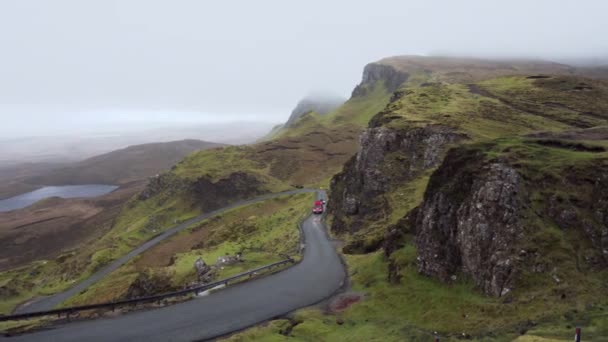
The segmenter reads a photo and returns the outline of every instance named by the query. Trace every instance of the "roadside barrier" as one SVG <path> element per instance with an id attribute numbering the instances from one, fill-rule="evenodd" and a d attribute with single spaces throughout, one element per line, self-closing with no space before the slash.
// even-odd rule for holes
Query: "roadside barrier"
<path id="1" fill-rule="evenodd" d="M 243 272 L 228 278 L 217 281 L 192 288 L 163 294 L 113 302 L 95 304 L 62 308 L 45 311 L 27 313 L 11 315 L 0 316 L 0 322 L 6 321 L 30 319 L 32 318 L 57 315 L 60 318 L 63 314 L 67 317 L 74 313 L 98 309 L 109 309 L 113 311 L 117 308 L 129 305 L 158 302 L 159 304 L 162 300 L 170 298 L 183 296 L 191 294 L 197 295 L 202 292 L 216 287 L 222 285 L 226 286 L 230 283 L 241 278 L 252 277 L 256 273 L 277 268 L 284 265 L 296 263 L 294 259 L 290 257 L 289 258 L 267 265 Z"/>
<path id="2" fill-rule="evenodd" d="M 222 285 L 227 286 L 229 282 L 232 282 L 241 278 L 251 278 L 257 273 L 279 267 L 288 264 L 294 264 L 297 262 L 290 256 L 286 256 L 286 259 L 277 262 L 240 273 L 234 276 L 217 281 L 192 288 L 182 290 L 163 294 L 143 297 L 120 301 L 86 305 L 70 307 L 34 312 L 10 315 L 0 315 L 0 322 L 18 320 L 25 320 L 38 317 L 51 316 L 55 315 L 59 317 L 63 315 L 67 317 L 74 313 L 99 309 L 109 309 L 113 311 L 117 308 L 124 306 L 158 302 L 160 304 L 162 300 L 170 298 L 183 296 L 191 294 L 197 295 L 202 292 Z M 300 232 L 299 244 L 296 253 L 303 255 L 303 247 L 305 243 L 302 227 L 303 222 L 311 215 L 305 211 L 298 220 L 298 228 Z"/>

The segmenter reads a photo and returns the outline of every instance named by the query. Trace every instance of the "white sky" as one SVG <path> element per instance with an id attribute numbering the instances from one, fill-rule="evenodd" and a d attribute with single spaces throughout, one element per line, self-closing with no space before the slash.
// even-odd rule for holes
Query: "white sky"
<path id="1" fill-rule="evenodd" d="M 358 81 L 365 64 L 386 56 L 402 54 L 445 54 L 555 58 L 608 57 L 608 1 L 599 0 L 557 1 L 541 0 L 375 1 L 294 1 L 98 0 L 2 0 L 0 8 L 0 136 L 35 135 L 50 129 L 94 126 L 102 122 L 145 122 L 152 116 L 157 121 L 215 120 L 258 119 L 276 122 L 285 121 L 296 102 L 309 92 L 327 92 L 347 96 Z"/>

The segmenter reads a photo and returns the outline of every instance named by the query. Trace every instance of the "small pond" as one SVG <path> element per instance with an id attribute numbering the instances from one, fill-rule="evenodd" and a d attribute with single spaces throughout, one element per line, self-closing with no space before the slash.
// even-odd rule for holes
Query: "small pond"
<path id="1" fill-rule="evenodd" d="M 23 208 L 27 207 L 40 200 L 51 197 L 72 198 L 88 198 L 100 196 L 109 193 L 118 188 L 118 186 L 110 185 L 91 184 L 87 185 L 52 186 L 46 186 L 31 192 L 26 193 L 2 200 L 0 200 L 0 212 L 4 212 Z"/>

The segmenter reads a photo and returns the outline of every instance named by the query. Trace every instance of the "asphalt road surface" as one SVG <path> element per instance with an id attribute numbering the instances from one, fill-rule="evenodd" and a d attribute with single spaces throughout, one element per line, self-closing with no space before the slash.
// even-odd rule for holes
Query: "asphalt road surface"
<path id="1" fill-rule="evenodd" d="M 319 302 L 335 293 L 343 284 L 345 277 L 345 271 L 332 243 L 328 239 L 320 216 L 310 216 L 303 224 L 303 230 L 306 246 L 303 259 L 299 264 L 278 273 L 248 282 L 234 285 L 205 297 L 200 297 L 183 303 L 154 310 L 135 312 L 112 318 L 105 318 L 56 326 L 51 329 L 9 338 L 0 338 L 3 341 L 176 341 L 193 341 L 209 339 L 242 329 L 306 306 Z M 317 192 L 318 198 L 325 197 L 325 192 Z"/>
<path id="2" fill-rule="evenodd" d="M 185 229 L 195 223 L 197 223 L 224 212 L 237 207 L 264 201 L 272 198 L 289 195 L 312 192 L 315 190 L 309 189 L 301 189 L 277 193 L 264 195 L 248 200 L 238 201 L 228 206 L 196 217 L 188 220 L 166 231 L 141 245 L 124 256 L 118 259 L 96 272 L 88 278 L 65 291 L 51 296 L 42 297 L 17 308 L 14 312 L 16 314 L 43 311 L 47 311 L 53 309 L 63 302 L 79 293 L 108 275 L 137 256 L 171 236 Z"/>

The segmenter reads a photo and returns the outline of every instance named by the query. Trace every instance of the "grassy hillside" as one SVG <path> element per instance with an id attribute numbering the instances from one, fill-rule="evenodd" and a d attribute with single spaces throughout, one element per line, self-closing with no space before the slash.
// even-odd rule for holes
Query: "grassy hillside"
<path id="1" fill-rule="evenodd" d="M 606 146 L 600 128 L 608 125 L 608 89 L 605 82 L 579 77 L 574 69 L 560 64 L 532 61 L 488 61 L 468 59 L 402 57 L 383 60 L 366 67 L 362 81 L 348 101 L 335 110 L 322 116 L 310 111 L 288 126 L 275 129 L 270 139 L 250 146 L 234 146 L 195 152 L 184 158 L 167 172 L 151 179 L 147 187 L 127 204 L 103 236 L 80 249 L 51 260 L 37 262 L 18 270 L 0 274 L 0 281 L 6 294 L 3 311 L 32 295 L 58 291 L 124 253 L 176 222 L 245 197 L 303 186 L 328 186 L 331 181 L 332 231 L 342 241 L 354 293 L 362 300 L 340 309 L 307 309 L 288 318 L 233 336 L 234 340 L 260 339 L 277 340 L 429 340 L 435 330 L 452 340 L 465 337 L 488 341 L 513 341 L 521 332 L 534 331 L 538 337 L 560 337 L 565 328 L 551 330 L 553 326 L 583 322 L 600 336 L 606 316 L 601 313 L 608 305 L 599 302 L 589 307 L 590 299 L 605 293 L 605 273 L 592 274 L 589 281 L 521 293 L 510 303 L 483 295 L 468 278 L 459 276 L 454 284 L 446 284 L 418 274 L 413 232 L 402 228 L 406 216 L 423 201 L 428 183 L 449 149 L 460 146 L 483 147 L 489 158 L 509 158 L 512 152 L 522 152 L 515 164 L 533 164 L 530 175 L 558 174 L 571 161 L 598 162 L 606 154 L 587 151 L 579 146 Z M 285 204 L 270 202 L 255 208 L 243 208 L 184 233 L 155 248 L 73 301 L 77 303 L 94 301 L 97 293 L 106 299 L 124 296 L 135 281 L 155 279 L 161 286 L 158 291 L 179 285 L 167 279 L 192 280 L 192 260 L 200 255 L 210 258 L 250 247 L 253 263 L 271 260 L 284 251 L 260 252 L 254 248 L 272 249 L 273 241 L 263 236 L 292 241 L 294 233 L 276 229 L 278 222 L 291 222 L 295 216 L 289 208 L 303 207 L 309 199 L 297 198 Z M 558 260 L 574 250 L 567 240 L 568 234 L 544 227 L 538 239 L 558 252 L 548 260 Z M 554 302 L 556 290 L 584 291 L 582 295 Z M 560 141 L 575 135 L 576 143 L 547 142 L 548 146 L 532 142 L 544 135 Z M 277 216 L 261 217 L 252 212 L 277 210 Z M 567 277 L 573 275 L 571 259 L 565 263 Z M 393 249 L 381 251 L 392 240 Z"/>
<path id="2" fill-rule="evenodd" d="M 399 71 L 411 74 L 421 73 L 430 76 L 430 82 L 467 83 L 509 75 L 529 75 L 540 74 L 563 75 L 573 75 L 577 73 L 577 69 L 573 67 L 563 64 L 540 60 L 511 59 L 497 60 L 476 58 L 458 57 L 426 56 L 395 56 L 382 59 L 377 64 L 388 65 Z"/>
<path id="3" fill-rule="evenodd" d="M 360 341 L 429 341 L 437 331 L 445 340 L 508 341 L 565 341 L 570 339 L 574 326 L 582 325 L 591 340 L 608 341 L 606 300 L 608 273 L 602 263 L 594 264 L 600 254 L 584 230 L 558 228 L 553 218 L 558 215 L 550 204 L 556 201 L 566 208 L 578 204 L 577 217 L 589 218 L 596 214 L 585 209 L 597 194 L 590 182 L 600 176 L 607 159 L 608 90 L 606 82 L 577 76 L 574 68 L 558 64 L 516 61 L 500 62 L 438 58 L 402 57 L 378 61 L 410 76 L 390 97 L 390 103 L 371 119 L 364 143 L 357 158 L 351 159 L 332 183 L 330 202 L 333 207 L 332 228 L 345 227 L 334 231 L 344 242 L 344 257 L 348 266 L 352 287 L 344 296 L 355 294 L 363 298 L 341 310 L 332 309 L 332 303 L 319 309 L 308 309 L 233 336 L 229 340 Z M 543 263 L 558 268 L 521 276 L 515 291 L 505 298 L 495 298 L 483 294 L 468 277 L 461 275 L 449 284 L 419 274 L 414 227 L 408 228 L 405 217 L 423 201 L 429 180 L 442 162 L 446 151 L 459 146 L 468 151 L 481 151 L 482 160 L 507 162 L 522 174 L 531 193 L 532 212 L 527 215 L 528 236 L 526 249 L 538 248 Z M 466 164 L 469 168 L 454 167 L 444 172 L 459 183 L 456 172 L 475 174 L 481 164 Z M 365 191 L 367 184 L 379 181 L 381 185 Z M 335 209 L 355 203 L 355 209 Z"/>
<path id="4" fill-rule="evenodd" d="M 378 81 L 369 84 L 371 91 L 364 95 L 353 97 L 333 111 L 320 115 L 314 112 L 308 112 L 300 116 L 288 126 L 276 127 L 267 139 L 254 145 L 223 148 L 218 150 L 202 151 L 190 155 L 176 165 L 173 173 L 181 177 L 192 179 L 203 176 L 218 179 L 236 171 L 241 171 L 253 174 L 271 188 L 276 189 L 286 186 L 314 186 L 325 185 L 328 181 L 357 150 L 359 136 L 369 120 L 388 103 L 390 96 L 382 82 Z"/>
<path id="5" fill-rule="evenodd" d="M 301 186 L 327 186 L 330 179 L 356 151 L 359 134 L 364 127 L 365 121 L 385 105 L 389 95 L 380 81 L 369 85 L 375 90 L 366 95 L 351 99 L 336 111 L 321 117 L 311 113 L 302 117 L 287 130 L 281 130 L 275 139 L 248 146 L 233 146 L 216 149 L 201 150 L 190 154 L 174 165 L 171 170 L 151 179 L 143 191 L 122 207 L 116 218 L 106 224 L 95 238 L 54 258 L 32 262 L 17 269 L 1 273 L 2 285 L 3 312 L 10 310 L 18 303 L 37 295 L 51 294 L 66 288 L 155 235 L 178 222 L 242 198 L 249 198 L 263 193 L 280 191 Z M 123 164 L 138 168 L 139 163 L 131 162 L 141 153 L 138 147 L 91 159 L 82 164 L 82 168 L 70 170 L 55 175 L 59 178 L 77 171 L 79 175 L 100 176 L 100 171 L 107 170 L 107 176 L 121 176 L 107 182 L 130 178 L 132 169 L 121 170 Z M 167 157 L 163 163 L 174 162 L 176 151 L 163 145 L 159 153 Z M 120 164 L 110 161 L 123 160 Z M 144 149 L 159 147 L 150 145 Z M 139 171 L 149 170 L 145 167 Z M 113 276 L 108 281 L 113 282 Z"/>
<path id="6" fill-rule="evenodd" d="M 22 268 L 0 274 L 5 281 L 7 292 L 3 297 L 5 306 L 1 309 L 5 312 L 21 301 L 38 294 L 48 294 L 61 290 L 86 277 L 99 268 L 122 255 L 163 230 L 183 220 L 243 198 L 249 198 L 263 193 L 280 191 L 302 186 L 327 186 L 332 175 L 339 171 L 345 161 L 356 152 L 358 137 L 363 128 L 364 118 L 370 117 L 387 103 L 389 95 L 380 83 L 371 85 L 376 89 L 365 96 L 351 99 L 336 111 L 321 117 L 311 113 L 303 116 L 291 127 L 272 140 L 246 146 L 232 146 L 193 152 L 174 165 L 171 170 L 151 179 L 145 189 L 125 205 L 109 227 L 95 240 L 76 249 L 67 251 L 56 259 L 34 262 Z M 112 276 L 101 286 L 124 285 L 133 280 L 133 272 L 128 275 Z M 175 251 L 174 258 L 183 251 Z M 111 291 L 115 295 L 121 291 Z"/>
<path id="7" fill-rule="evenodd" d="M 190 155 L 174 166 L 171 171 L 152 178 L 144 190 L 124 205 L 116 217 L 107 223 L 95 238 L 52 259 L 35 261 L 16 269 L 0 273 L 2 284 L 2 312 L 8 312 L 17 304 L 37 295 L 51 294 L 66 288 L 84 278 L 104 265 L 121 256 L 150 238 L 181 221 L 228 204 L 239 199 L 250 198 L 263 193 L 282 191 L 298 186 L 309 186 L 327 183 L 330 176 L 340 168 L 342 163 L 354 153 L 356 148 L 352 143 L 359 131 L 330 131 L 295 138 L 287 137 L 251 146 L 228 147 L 220 149 L 199 151 Z"/>
<path id="8" fill-rule="evenodd" d="M 197 283 L 197 277 L 193 264 L 200 256 L 207 264 L 214 265 L 219 256 L 234 255 L 238 252 L 242 252 L 243 262 L 219 267 L 214 274 L 214 279 L 221 279 L 257 267 L 284 259 L 288 255 L 295 257 L 299 244 L 298 220 L 308 213 L 312 199 L 311 194 L 301 194 L 293 196 L 278 198 L 259 203 L 238 208 L 195 225 L 147 251 L 131 262 L 123 266 L 108 277 L 71 300 L 65 305 L 76 305 L 94 303 L 128 298 L 136 292 L 138 296 L 181 289 L 185 286 Z"/>
<path id="9" fill-rule="evenodd" d="M 324 133 L 334 134 L 342 130 L 357 132 L 357 136 L 349 136 L 350 142 L 356 142 L 359 133 L 367 124 L 370 118 L 380 111 L 389 102 L 390 94 L 386 88 L 383 81 L 379 80 L 364 85 L 370 89 L 368 92 L 360 96 L 354 96 L 333 111 L 320 115 L 313 111 L 301 115 L 288 126 L 284 126 L 274 130 L 269 138 L 276 140 L 287 137 L 305 137 L 310 134 L 315 134 Z"/>
<path id="10" fill-rule="evenodd" d="M 370 121 L 370 127 L 383 127 L 405 135 L 418 129 L 443 127 L 452 133 L 463 136 L 461 143 L 488 141 L 502 137 L 530 134 L 541 131 L 552 132 L 608 125 L 608 88 L 606 82 L 571 76 L 557 76 L 538 78 L 534 76 L 506 76 L 468 84 L 454 83 L 426 83 L 419 86 L 406 86 L 395 92 L 390 103 Z M 418 166 L 409 177 L 403 177 L 403 162 L 408 160 L 411 149 L 386 152 L 378 167 L 388 180 L 391 189 L 381 195 L 383 216 L 364 216 L 342 217 L 348 221 L 345 225 L 353 225 L 353 219 L 361 223 L 367 220 L 366 227 L 355 234 L 344 238 L 355 244 L 376 244 L 385 237 L 386 227 L 397 222 L 401 217 L 419 203 L 433 167 Z M 425 148 L 426 143 L 421 143 L 417 148 Z"/>

